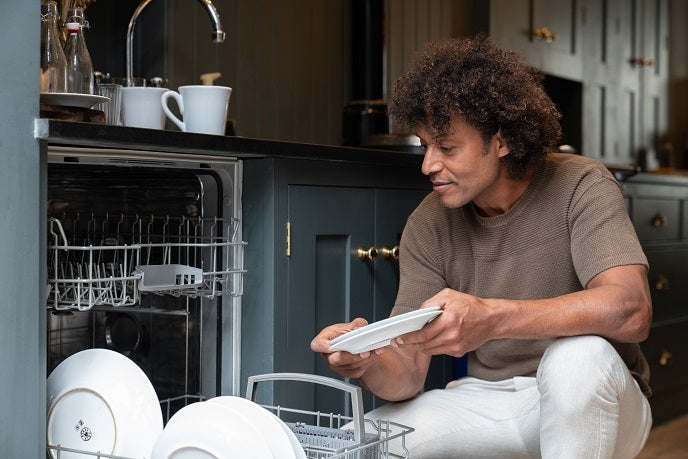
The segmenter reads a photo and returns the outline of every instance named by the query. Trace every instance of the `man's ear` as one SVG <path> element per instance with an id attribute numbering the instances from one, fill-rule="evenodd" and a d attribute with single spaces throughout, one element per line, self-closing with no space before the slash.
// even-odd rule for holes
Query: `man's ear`
<path id="1" fill-rule="evenodd" d="M 502 158 L 510 153 L 510 149 L 505 138 L 503 136 L 500 129 L 493 137 L 491 141 L 496 142 L 496 146 L 498 150 L 498 157 Z"/>

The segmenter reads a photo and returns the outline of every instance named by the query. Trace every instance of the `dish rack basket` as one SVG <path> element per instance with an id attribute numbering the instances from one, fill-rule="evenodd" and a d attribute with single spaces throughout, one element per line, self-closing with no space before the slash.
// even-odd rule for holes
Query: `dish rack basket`
<path id="1" fill-rule="evenodd" d="M 58 310 L 73 309 L 88 310 L 95 306 L 130 306 L 139 304 L 142 292 L 164 295 L 213 298 L 222 295 L 241 296 L 243 292 L 243 251 L 246 243 L 240 240 L 240 219 L 234 218 L 173 217 L 112 215 L 83 217 L 76 215 L 48 219 L 48 307 Z"/>
<path id="2" fill-rule="evenodd" d="M 316 412 L 279 406 L 260 405 L 279 416 L 288 413 L 306 416 L 310 419 L 316 419 L 315 426 L 300 422 L 284 422 L 294 433 L 301 444 L 308 459 L 370 459 L 409 458 L 409 453 L 405 446 L 405 437 L 415 429 L 387 420 L 372 421 L 364 419 L 362 403 L 362 395 L 360 387 L 338 380 L 322 376 L 297 373 L 274 373 L 249 377 L 246 398 L 255 402 L 258 382 L 277 381 L 293 381 L 320 384 L 339 389 L 348 393 L 352 402 L 352 416 L 345 416 L 338 414 Z M 63 456 L 71 458 L 75 454 L 94 459 L 147 459 L 120 456 L 53 445 L 47 445 L 49 456 L 59 459 Z M 205 401 L 205 397 L 201 395 L 183 395 L 160 401 L 165 425 L 176 410 L 190 403 Z M 393 439 L 395 444 L 390 444 Z"/>
<path id="3" fill-rule="evenodd" d="M 261 404 L 265 408 L 271 411 L 279 417 L 285 413 L 293 413 L 306 416 L 310 419 L 315 419 L 315 425 L 310 425 L 303 422 L 284 422 L 295 434 L 304 450 L 308 459 L 373 459 L 408 458 L 408 451 L 405 446 L 405 436 L 415 429 L 387 420 L 368 420 L 364 418 L 362 393 L 360 387 L 335 379 L 323 376 L 298 373 L 272 373 L 248 377 L 246 398 L 255 402 L 258 383 L 272 381 L 293 381 L 325 385 L 348 393 L 352 404 L 352 417 L 339 414 L 325 413 Z M 399 439 L 394 446 L 390 445 L 391 440 Z"/>

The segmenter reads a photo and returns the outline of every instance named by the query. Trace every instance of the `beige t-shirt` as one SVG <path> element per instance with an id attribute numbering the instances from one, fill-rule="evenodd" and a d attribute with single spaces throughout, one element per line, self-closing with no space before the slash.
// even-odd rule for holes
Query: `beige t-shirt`
<path id="1" fill-rule="evenodd" d="M 409 218 L 401 239 L 400 262 L 400 286 L 392 316 L 417 309 L 421 303 L 446 287 L 484 298 L 533 299 L 550 298 L 581 290 L 596 274 L 613 267 L 632 264 L 648 265 L 628 215 L 619 184 L 602 164 L 591 159 L 575 155 L 551 154 L 537 168 L 530 184 L 518 202 L 505 214 L 487 218 L 478 215 L 471 203 L 455 210 L 442 206 L 436 194 L 431 192 Z M 468 375 L 488 380 L 499 380 L 516 376 L 535 375 L 540 359 L 551 340 L 498 339 L 489 341 L 469 354 Z M 612 343 L 640 384 L 644 392 L 649 395 L 649 367 L 637 344 Z"/>

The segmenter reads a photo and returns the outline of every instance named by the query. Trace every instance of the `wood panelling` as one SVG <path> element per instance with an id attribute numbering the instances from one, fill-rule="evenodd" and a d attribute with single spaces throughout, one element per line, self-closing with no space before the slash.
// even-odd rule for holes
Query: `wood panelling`
<path id="1" fill-rule="evenodd" d="M 454 16 L 464 2 L 456 2 L 448 0 L 425 1 L 421 2 L 414 0 L 385 0 L 385 7 L 385 83 L 383 89 L 385 99 L 389 99 L 393 92 L 394 83 L 413 59 L 416 52 L 426 41 L 446 39 L 454 36 Z M 402 132 L 401 128 L 392 125 L 389 129 L 393 132 Z"/>
<path id="2" fill-rule="evenodd" d="M 223 76 L 216 82 L 233 88 L 229 109 L 230 117 L 235 119 L 237 135 L 259 138 L 329 144 L 341 144 L 341 114 L 347 102 L 347 54 L 349 33 L 347 3 L 316 0 L 257 0 L 248 2 L 239 0 L 214 0 L 227 35 L 226 43 L 213 44 L 210 39 L 211 28 L 208 16 L 196 1 L 170 1 L 168 16 L 167 44 L 169 87 L 173 88 L 185 84 L 198 84 L 200 73 L 219 71 Z"/>

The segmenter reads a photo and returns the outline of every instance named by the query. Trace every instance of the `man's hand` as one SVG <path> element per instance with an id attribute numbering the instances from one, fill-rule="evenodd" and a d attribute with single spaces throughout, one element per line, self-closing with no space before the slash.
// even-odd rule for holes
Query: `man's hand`
<path id="1" fill-rule="evenodd" d="M 364 318 L 357 318 L 349 323 L 334 324 L 323 329 L 311 342 L 311 350 L 318 352 L 327 360 L 329 368 L 345 378 L 359 378 L 382 353 L 384 353 L 384 348 L 377 349 L 371 352 L 369 351 L 358 354 L 353 354 L 343 351 L 339 351 L 329 352 L 330 341 L 339 336 L 369 324 Z"/>
<path id="2" fill-rule="evenodd" d="M 416 346 L 417 351 L 430 355 L 444 354 L 459 357 L 475 349 L 491 338 L 490 323 L 490 306 L 482 299 L 447 288 L 437 294 L 423 303 L 422 307 L 439 306 L 443 309 L 443 313 L 419 330 L 404 335 L 396 340 L 397 345 Z"/>

